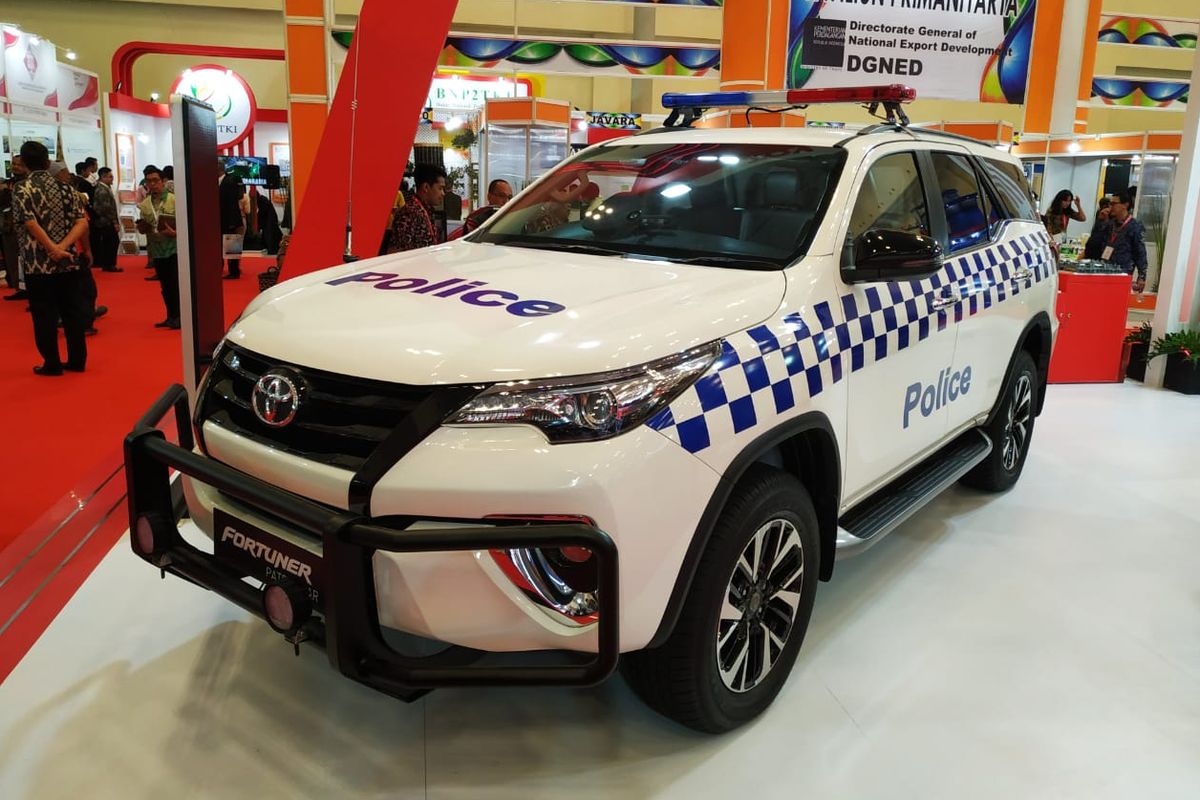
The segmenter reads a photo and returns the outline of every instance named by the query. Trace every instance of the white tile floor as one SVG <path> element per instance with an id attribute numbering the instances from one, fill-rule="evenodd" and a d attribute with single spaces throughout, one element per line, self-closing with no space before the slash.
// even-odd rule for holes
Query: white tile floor
<path id="1" fill-rule="evenodd" d="M 119 544 L 0 690 L 0 798 L 304 797 L 309 798 L 651 797 L 860 798 L 1199 798 L 1200 785 L 1200 399 L 1129 386 L 1054 387 L 1023 480 L 1012 493 L 993 499 L 954 489 L 865 556 L 840 564 L 833 583 L 822 585 L 809 635 L 792 679 L 767 716 L 735 734 L 713 739 L 683 731 L 642 708 L 618 678 L 595 690 L 482 690 L 437 692 L 415 705 L 402 705 L 339 678 L 312 649 L 298 659 L 267 629 L 218 599 L 173 580 L 162 582 Z"/>

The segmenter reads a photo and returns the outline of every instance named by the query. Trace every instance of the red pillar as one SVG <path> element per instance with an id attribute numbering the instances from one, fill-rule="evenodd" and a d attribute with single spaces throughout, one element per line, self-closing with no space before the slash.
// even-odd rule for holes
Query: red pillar
<path id="1" fill-rule="evenodd" d="M 347 201 L 352 189 L 354 253 L 364 257 L 376 255 L 411 150 L 432 77 L 449 31 L 458 0 L 426 0 L 415 15 L 410 4 L 388 0 L 364 0 L 351 47 L 317 152 L 314 168 L 303 198 L 286 259 L 285 278 L 340 264 L 344 250 Z M 352 115 L 351 104 L 357 92 L 357 113 Z M 351 146 L 352 116 L 355 140 Z"/>

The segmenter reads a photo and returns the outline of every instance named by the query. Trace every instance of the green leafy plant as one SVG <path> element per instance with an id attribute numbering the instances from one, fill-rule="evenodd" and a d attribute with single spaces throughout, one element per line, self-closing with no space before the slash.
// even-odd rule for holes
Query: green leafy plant
<path id="1" fill-rule="evenodd" d="M 1152 326 L 1147 322 L 1143 322 L 1139 328 L 1127 334 L 1124 340 L 1125 343 L 1136 344 L 1144 344 L 1149 345 L 1152 339 Z"/>
<path id="2" fill-rule="evenodd" d="M 1200 330 L 1183 330 L 1171 333 L 1153 341 L 1148 358 L 1151 359 L 1166 355 L 1181 354 L 1186 362 L 1193 364 L 1200 364 Z"/>
<path id="3" fill-rule="evenodd" d="M 451 143 L 454 148 L 460 150 L 468 150 L 478 141 L 478 134 L 471 127 L 466 127 L 452 137 Z"/>

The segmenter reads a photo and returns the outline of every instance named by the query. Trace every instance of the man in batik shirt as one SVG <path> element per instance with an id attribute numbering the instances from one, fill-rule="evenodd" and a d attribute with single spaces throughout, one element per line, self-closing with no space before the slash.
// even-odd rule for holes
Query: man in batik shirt
<path id="1" fill-rule="evenodd" d="M 388 252 L 402 252 L 436 244 L 442 241 L 432 211 L 441 205 L 446 191 L 447 177 L 443 169 L 434 165 L 420 164 L 415 167 L 415 191 L 410 195 L 405 195 L 405 205 L 394 213 Z"/>
<path id="2" fill-rule="evenodd" d="M 14 191 L 14 215 L 21 237 L 20 260 L 32 314 L 36 344 L 44 363 L 33 368 L 36 375 L 62 376 L 64 369 L 82 372 L 85 368 L 87 353 L 85 331 L 90 326 L 92 310 L 84 295 L 84 273 L 79 262 L 76 243 L 87 234 L 88 226 L 82 205 L 72 187 L 55 180 L 48 173 L 49 155 L 45 144 L 31 140 L 21 146 L 21 158 L 31 174 Z M 57 324 L 60 318 L 63 324 L 68 356 L 64 365 L 58 348 Z"/>

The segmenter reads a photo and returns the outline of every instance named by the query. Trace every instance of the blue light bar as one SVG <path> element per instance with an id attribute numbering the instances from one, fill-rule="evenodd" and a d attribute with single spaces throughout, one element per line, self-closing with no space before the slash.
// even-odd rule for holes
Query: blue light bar
<path id="1" fill-rule="evenodd" d="M 732 108 L 737 107 L 806 105 L 828 103 L 907 103 L 916 99 L 915 89 L 901 85 L 895 84 L 881 86 L 738 92 L 692 93 L 665 93 L 662 100 L 664 107 L 670 109 Z"/>

